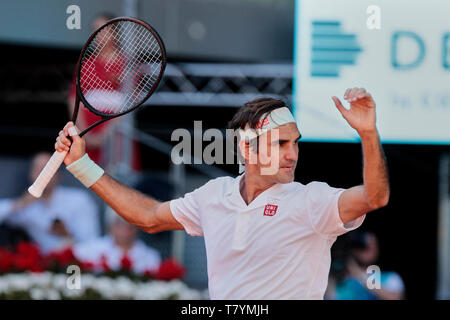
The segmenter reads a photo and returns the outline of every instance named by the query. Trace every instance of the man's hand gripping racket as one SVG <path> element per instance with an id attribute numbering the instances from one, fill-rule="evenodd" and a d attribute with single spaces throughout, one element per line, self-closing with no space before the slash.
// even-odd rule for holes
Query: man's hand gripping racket
<path id="1" fill-rule="evenodd" d="M 28 188 L 29 193 L 36 197 L 40 197 L 43 191 L 62 163 L 69 164 L 83 157 L 85 150 L 83 135 L 93 128 L 110 119 L 121 116 L 137 109 L 150 97 L 157 87 L 162 77 L 166 64 L 166 55 L 163 42 L 155 30 L 149 24 L 137 19 L 123 17 L 110 20 L 94 32 L 87 41 L 80 55 L 77 66 L 76 81 L 76 99 L 72 122 L 68 123 L 60 133 L 55 144 L 55 152 L 34 183 Z M 89 111 L 103 118 L 81 132 L 77 132 L 75 127 L 80 101 Z"/>

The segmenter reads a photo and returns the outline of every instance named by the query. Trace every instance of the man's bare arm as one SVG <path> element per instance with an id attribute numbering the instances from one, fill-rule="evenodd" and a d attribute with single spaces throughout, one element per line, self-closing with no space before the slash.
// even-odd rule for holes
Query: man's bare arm
<path id="1" fill-rule="evenodd" d="M 185 228 L 174 218 L 170 209 L 169 202 L 161 202 L 154 199 L 118 182 L 106 174 L 103 174 L 90 188 L 114 210 L 127 221 L 139 227 L 147 232 L 152 233 L 168 230 L 181 230 Z M 67 137 L 69 134 L 69 128 L 75 126 L 70 121 L 60 132 L 55 144 L 55 150 L 60 152 L 64 150 L 69 151 L 63 162 L 68 166 L 85 155 L 85 140 L 77 135 L 71 135 L 72 143 Z"/>
<path id="2" fill-rule="evenodd" d="M 158 201 L 131 188 L 122 184 L 106 174 L 105 174 L 90 188 L 101 198 L 116 212 L 123 218 L 129 222 L 139 227 L 146 232 L 153 233 L 168 230 L 181 230 L 185 228 L 174 218 L 170 210 L 169 201 L 163 202 Z"/>
<path id="3" fill-rule="evenodd" d="M 351 221 L 366 213 L 384 206 L 388 203 L 389 197 L 389 187 L 387 167 L 386 162 L 379 139 L 377 131 L 362 136 L 363 153 L 364 163 L 363 176 L 364 184 L 350 188 L 343 192 L 338 201 L 339 212 L 341 219 L 344 223 Z"/>
<path id="4" fill-rule="evenodd" d="M 337 97 L 332 98 L 344 118 L 358 133 L 361 139 L 363 148 L 364 169 L 363 176 L 364 184 L 350 188 L 343 192 L 338 201 L 339 212 L 341 219 L 344 223 L 349 222 L 368 212 L 387 205 L 390 193 L 387 168 L 385 157 L 381 145 L 376 125 L 375 103 L 371 95 L 362 88 L 347 89 L 344 97 L 350 104 L 350 110 L 344 108 Z"/>

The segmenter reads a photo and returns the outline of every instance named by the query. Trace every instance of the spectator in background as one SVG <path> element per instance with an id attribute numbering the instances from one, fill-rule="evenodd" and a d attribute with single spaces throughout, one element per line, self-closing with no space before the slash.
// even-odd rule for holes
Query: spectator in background
<path id="1" fill-rule="evenodd" d="M 374 288 L 368 289 L 367 280 L 373 274 L 367 272 L 367 268 L 377 262 L 379 253 L 378 241 L 374 233 L 355 231 L 348 234 L 346 241 L 346 251 L 350 253 L 344 259 L 337 259 L 333 267 L 335 275 L 331 277 L 326 295 L 328 299 L 347 300 L 399 300 L 404 299 L 405 295 L 404 290 L 405 290 L 403 281 L 399 274 L 393 271 L 385 271 L 381 270 L 380 279 L 381 289 Z"/>
<path id="2" fill-rule="evenodd" d="M 92 265 L 94 271 L 105 271 L 104 268 L 116 271 L 124 267 L 124 264 L 129 266 L 132 271 L 137 274 L 143 274 L 147 272 L 156 272 L 161 262 L 161 257 L 157 250 L 145 244 L 137 238 L 138 229 L 124 220 L 118 215 L 114 213 L 112 209 L 108 208 L 106 213 L 109 226 L 109 234 L 99 239 L 77 244 L 73 248 L 74 256 L 80 261 Z"/>
<path id="3" fill-rule="evenodd" d="M 4 230 L 10 231 L 14 228 L 21 228 L 33 242 L 37 244 L 43 253 L 60 250 L 74 243 L 89 240 L 100 236 L 98 209 L 94 201 L 84 190 L 78 188 L 58 186 L 58 174 L 50 181 L 41 198 L 35 198 L 26 191 L 19 197 L 15 199 L 0 199 L 0 224 L 4 224 Z M 30 181 L 34 181 L 51 157 L 50 153 L 42 152 L 33 157 L 29 173 Z M 7 242 L 1 245 L 8 245 Z"/>
<path id="4" fill-rule="evenodd" d="M 91 159 L 99 164 L 106 165 L 106 157 L 105 150 L 107 141 L 114 131 L 113 127 L 118 125 L 120 118 L 116 118 L 108 121 L 95 127 L 85 136 L 86 146 L 86 151 Z M 80 102 L 80 106 L 78 116 L 76 121 L 77 127 L 83 130 L 101 119 L 101 117 L 96 115 L 91 112 Z M 74 72 L 72 83 L 70 87 L 67 100 L 69 115 L 71 118 L 75 107 L 76 87 L 75 81 L 76 79 L 76 73 Z M 135 171 L 141 171 L 140 155 L 138 145 L 136 141 L 132 141 L 131 166 Z M 97 15 L 92 24 L 92 31 L 95 31 L 108 21 L 116 17 L 109 13 L 101 13 Z M 124 137 L 118 134 L 113 137 L 115 146 L 122 146 Z M 96 69 L 104 70 L 107 61 L 97 60 L 94 63 Z M 111 55 L 117 55 L 117 49 L 113 46 L 102 48 L 109 51 Z M 113 156 L 115 158 L 121 156 L 122 153 L 118 147 Z M 104 74 L 104 72 L 98 71 L 99 74 Z M 120 90 L 120 88 L 115 88 L 115 90 Z M 94 90 L 98 88 L 91 88 Z"/>

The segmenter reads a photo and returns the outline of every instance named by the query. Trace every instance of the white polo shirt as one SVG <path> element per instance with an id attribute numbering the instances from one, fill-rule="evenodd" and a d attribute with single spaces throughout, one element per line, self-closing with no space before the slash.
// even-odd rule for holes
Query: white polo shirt
<path id="1" fill-rule="evenodd" d="M 360 226 L 366 215 L 344 225 L 338 213 L 338 198 L 345 189 L 331 187 L 324 182 L 311 182 L 306 185 L 296 182 L 275 185 L 261 193 L 247 206 L 239 191 L 239 183 L 244 174 L 235 178 L 221 177 L 213 180 L 183 197 L 170 201 L 170 207 L 173 215 L 184 227 L 187 233 L 194 236 L 204 236 L 207 258 L 210 298 L 216 299 L 322 299 L 326 290 L 331 262 L 330 250 L 337 237 Z"/>

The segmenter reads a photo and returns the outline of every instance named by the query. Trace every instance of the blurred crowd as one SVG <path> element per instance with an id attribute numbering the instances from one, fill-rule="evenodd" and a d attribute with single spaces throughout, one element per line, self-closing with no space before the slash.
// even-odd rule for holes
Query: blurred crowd
<path id="1" fill-rule="evenodd" d="M 85 265 L 91 266 L 94 271 L 117 270 L 129 265 L 135 274 L 156 273 L 159 267 L 168 261 L 161 262 L 160 253 L 146 244 L 138 238 L 138 229 L 121 218 L 110 208 L 100 208 L 86 190 L 61 185 L 58 173 L 49 183 L 40 199 L 35 199 L 25 189 L 19 197 L 7 199 L 0 199 L 0 249 L 3 255 L 8 254 L 4 249 L 14 251 L 16 247 L 24 243 L 31 243 L 36 245 L 41 255 L 50 257 L 69 250 L 76 260 Z M 118 153 L 123 153 L 124 137 L 116 128 L 122 120 L 114 119 L 91 129 L 86 137 L 86 151 L 92 160 L 105 167 L 119 157 Z M 51 156 L 48 152 L 42 152 L 32 157 L 29 174 L 29 183 L 33 183 Z M 77 127 L 81 131 L 102 119 L 88 110 L 81 101 L 76 123 Z M 131 143 L 130 164 L 131 170 L 135 172 L 141 171 L 140 157 L 138 143 L 132 139 Z M 68 114 L 71 119 L 74 110 L 76 95 L 75 72 L 68 90 L 67 99 Z M 96 15 L 91 24 L 92 31 L 96 30 L 108 21 L 116 17 L 110 13 L 103 12 Z M 100 211 L 105 211 L 106 235 L 101 234 Z M 148 181 L 141 186 L 144 192 L 154 192 L 153 183 Z M 108 141 L 114 141 L 113 154 L 109 154 Z M 7 269 L 5 261 L 3 267 L 0 260 L 0 273 Z M 102 50 L 110 50 L 112 54 L 116 54 L 114 46 Z M 100 68 L 106 61 L 96 60 Z M 164 192 L 164 185 L 156 193 Z M 106 161 L 109 156 L 114 158 Z"/>
<path id="2" fill-rule="evenodd" d="M 124 220 L 109 207 L 106 211 L 107 234 L 101 235 L 99 208 L 87 191 L 80 188 L 63 186 L 59 184 L 59 178 L 57 174 L 51 181 L 40 198 L 35 198 L 25 191 L 18 198 L 0 199 L 0 247 L 12 249 L 19 244 L 25 242 L 35 243 L 42 254 L 49 255 L 66 250 L 70 248 L 77 260 L 85 264 L 89 264 L 95 270 L 99 271 L 105 269 L 116 270 L 121 268 L 124 261 L 128 261 L 134 273 L 139 274 L 156 271 L 160 265 L 161 259 L 159 252 L 139 239 L 137 228 Z M 43 151 L 34 156 L 31 162 L 29 174 L 30 182 L 35 180 L 52 155 Z"/>
<path id="3" fill-rule="evenodd" d="M 405 299 L 405 288 L 404 283 L 400 275 L 393 270 L 386 270 L 378 265 L 379 251 L 378 239 L 374 233 L 366 231 L 355 230 L 338 238 L 332 249 L 332 261 L 327 291 L 326 290 L 325 299 L 334 300 L 400 300 Z"/>

